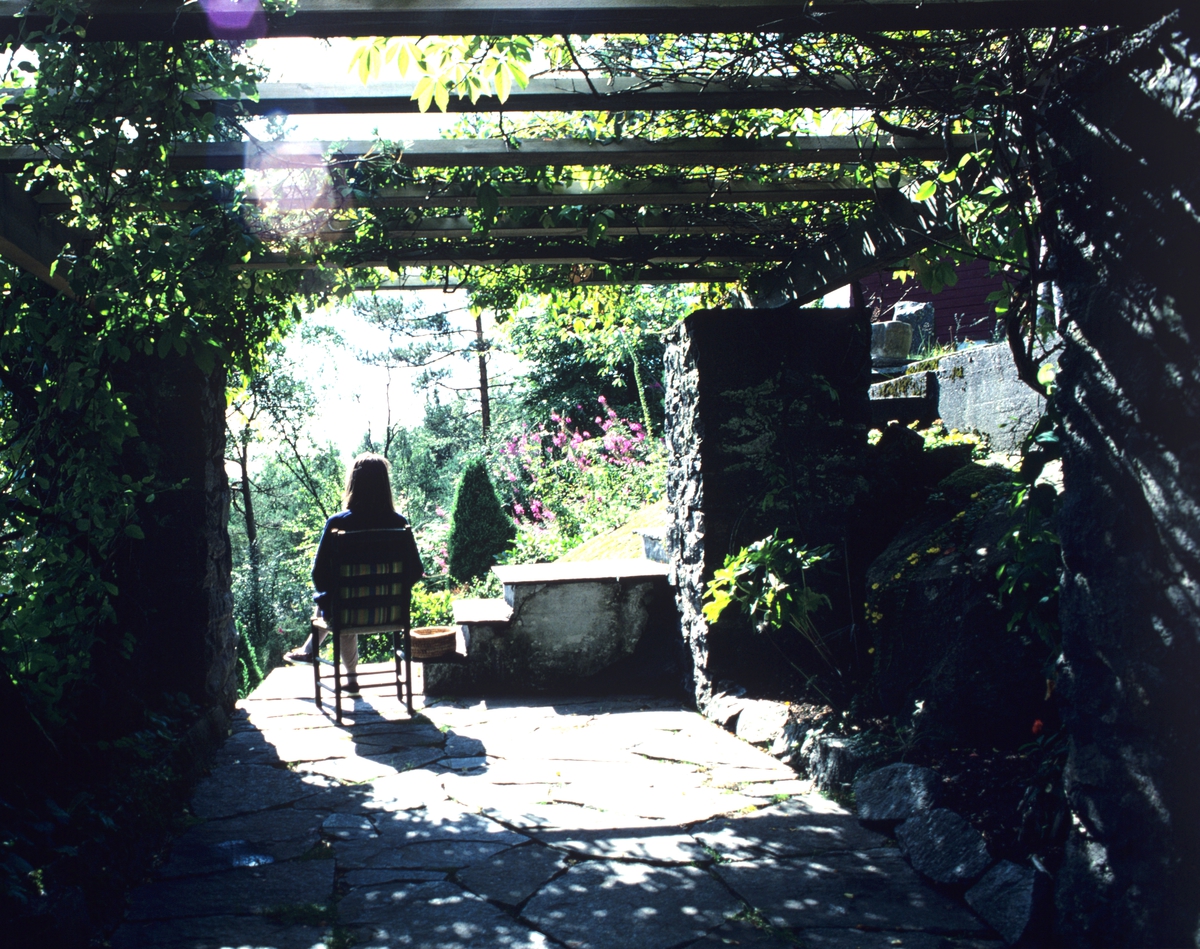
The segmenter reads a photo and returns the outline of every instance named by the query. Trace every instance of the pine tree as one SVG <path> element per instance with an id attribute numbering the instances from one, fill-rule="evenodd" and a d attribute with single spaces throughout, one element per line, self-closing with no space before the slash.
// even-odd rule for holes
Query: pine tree
<path id="1" fill-rule="evenodd" d="M 482 460 L 475 460 L 468 464 L 457 487 L 452 510 L 452 526 L 448 541 L 449 569 L 451 576 L 460 581 L 465 582 L 483 575 L 495 562 L 496 555 L 504 551 L 515 536 L 516 531 L 511 519 L 504 511 L 497 497 Z"/>

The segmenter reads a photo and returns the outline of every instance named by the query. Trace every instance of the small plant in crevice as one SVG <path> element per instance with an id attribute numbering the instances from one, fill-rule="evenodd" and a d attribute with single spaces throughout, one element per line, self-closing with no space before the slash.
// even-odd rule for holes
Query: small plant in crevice
<path id="1" fill-rule="evenodd" d="M 1042 641 L 1047 649 L 1046 667 L 1047 699 L 1052 694 L 1057 678 L 1056 668 L 1061 652 L 1061 635 L 1058 606 L 1062 567 L 1061 543 L 1054 526 L 1062 498 L 1051 484 L 1039 482 L 1048 464 L 1061 459 L 1061 420 L 1052 403 L 1024 440 L 1017 485 L 1010 498 L 1010 507 L 1018 522 L 1000 539 L 1000 546 L 1011 553 L 1011 558 L 996 569 L 1001 602 L 1009 614 L 1008 627 L 1010 631 L 1023 627 Z"/>
<path id="2" fill-rule="evenodd" d="M 827 642 L 812 619 L 815 613 L 830 606 L 830 598 L 809 586 L 807 574 L 811 568 L 830 559 L 833 547 L 826 545 L 811 550 L 798 544 L 794 540 L 781 538 L 778 531 L 727 557 L 722 568 L 716 570 L 704 593 L 703 614 L 710 624 L 715 624 L 730 606 L 737 606 L 749 617 L 756 631 L 766 636 L 783 656 L 783 651 L 771 636 L 771 630 L 791 630 L 800 635 L 827 664 L 832 664 L 832 658 Z M 789 662 L 811 685 L 815 676 Z"/>

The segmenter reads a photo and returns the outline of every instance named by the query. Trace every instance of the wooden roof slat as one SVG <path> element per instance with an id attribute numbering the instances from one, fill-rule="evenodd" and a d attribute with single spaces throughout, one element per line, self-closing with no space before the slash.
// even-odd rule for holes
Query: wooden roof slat
<path id="1" fill-rule="evenodd" d="M 940 29 L 1015 28 L 1148 22 L 1168 5 L 1158 0 L 1144 0 L 1136 5 L 1125 0 L 814 0 L 810 3 L 793 0 L 523 0 L 298 0 L 292 13 L 265 13 L 249 0 L 183 4 L 178 0 L 92 0 L 86 35 L 91 40 L 128 40 L 219 38 L 235 39 L 290 36 L 334 37 L 339 36 L 454 34 L 660 33 L 743 32 L 798 30 L 842 31 Z M 0 34 L 18 30 L 27 0 L 0 0 Z M 28 17 L 30 27 L 40 28 L 45 16 Z"/>
<path id="2" fill-rule="evenodd" d="M 954 135 L 948 145 L 939 140 L 883 136 L 869 140 L 851 135 L 765 138 L 697 138 L 648 141 L 624 140 L 604 143 L 581 140 L 436 139 L 410 142 L 394 153 L 376 141 L 351 141 L 334 148 L 327 142 L 232 142 L 178 143 L 169 162 L 176 170 L 314 169 L 376 157 L 415 167 L 495 167 L 668 165 L 694 167 L 702 166 L 836 164 L 908 159 L 935 160 L 958 155 L 970 149 L 976 140 L 968 135 Z M 14 172 L 43 159 L 43 154 L 25 146 L 0 150 L 0 172 Z"/>
<path id="3" fill-rule="evenodd" d="M 631 205 L 668 206 L 753 203 L 820 202 L 850 202 L 870 200 L 878 189 L 850 180 L 786 179 L 766 182 L 685 180 L 664 178 L 648 178 L 609 182 L 596 188 L 574 183 L 552 188 L 515 182 L 504 186 L 506 190 L 498 199 L 500 208 L 548 208 L 568 206 L 590 207 Z M 376 209 L 476 208 L 479 204 L 472 189 L 453 183 L 441 187 L 416 185 L 382 190 L 368 198 L 344 198 L 339 195 L 324 195 L 317 198 L 259 195 L 251 198 L 255 203 L 283 210 L 362 207 Z"/>
<path id="4" fill-rule="evenodd" d="M 643 215 L 616 215 L 604 232 L 610 237 L 656 235 L 698 236 L 732 234 L 781 236 L 796 231 L 795 220 L 779 217 L 769 218 L 748 214 L 715 216 L 682 215 L 666 213 L 650 213 Z M 485 236 L 491 239 L 530 238 L 552 239 L 586 237 L 589 232 L 588 224 L 522 224 L 502 215 L 483 236 L 476 230 L 472 219 L 463 215 L 442 217 L 428 217 L 406 225 L 392 225 L 386 232 L 387 238 L 405 240 L 467 238 Z M 316 236 L 324 239 L 337 240 L 354 235 L 354 229 L 337 229 L 335 225 L 332 229 L 318 232 Z"/>

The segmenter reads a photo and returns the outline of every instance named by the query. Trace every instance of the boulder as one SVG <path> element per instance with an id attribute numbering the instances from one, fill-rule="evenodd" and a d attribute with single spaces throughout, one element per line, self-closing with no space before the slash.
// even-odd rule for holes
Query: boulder
<path id="1" fill-rule="evenodd" d="M 781 736 L 788 721 L 789 708 L 785 703 L 766 700 L 743 700 L 743 706 L 737 720 L 735 734 L 740 738 L 752 744 L 771 745 Z"/>
<path id="2" fill-rule="evenodd" d="M 937 804 L 941 790 L 941 780 L 934 770 L 907 763 L 895 763 L 859 776 L 853 785 L 859 820 L 871 822 L 903 821 L 921 811 L 929 810 Z"/>
<path id="3" fill-rule="evenodd" d="M 970 884 L 981 876 L 992 861 L 983 837 L 958 814 L 943 807 L 915 813 L 896 828 L 895 835 L 914 869 L 935 882 L 950 885 Z"/>
<path id="4" fill-rule="evenodd" d="M 703 714 L 721 727 L 735 732 L 738 719 L 746 702 L 743 689 L 738 689 L 735 693 L 723 692 L 718 692 L 706 703 L 702 707 Z"/>
<path id="5" fill-rule="evenodd" d="M 837 798 L 843 798 L 848 794 L 859 771 L 878 759 L 880 752 L 872 745 L 857 736 L 846 737 L 831 735 L 818 731 L 810 731 L 799 752 L 799 761 L 789 762 L 798 770 L 813 780 L 818 789 Z"/>
<path id="6" fill-rule="evenodd" d="M 1037 928 L 1045 921 L 1050 902 L 1052 884 L 1049 875 L 1031 867 L 1023 867 L 1005 860 L 999 862 L 980 879 L 965 895 L 967 904 L 1011 946 L 1032 930 Z"/>

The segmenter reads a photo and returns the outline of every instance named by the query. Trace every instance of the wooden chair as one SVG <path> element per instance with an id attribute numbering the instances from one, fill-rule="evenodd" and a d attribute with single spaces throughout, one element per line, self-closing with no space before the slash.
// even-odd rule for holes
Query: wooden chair
<path id="1" fill-rule="evenodd" d="M 323 618 L 314 618 L 312 656 L 316 705 L 322 709 L 322 689 L 332 691 L 337 724 L 342 724 L 343 671 L 341 661 L 341 635 L 389 634 L 395 663 L 394 682 L 399 700 L 405 703 L 410 716 L 413 711 L 411 648 L 409 644 L 411 589 L 424 573 L 411 529 L 403 528 L 366 530 L 349 532 L 335 531 L 328 540 L 334 543 L 334 562 L 337 567 L 338 580 Z M 317 644 L 325 631 L 332 636 L 333 662 L 320 658 Z M 359 681 L 359 688 L 389 688 L 392 682 L 365 682 Z M 322 666 L 333 666 L 332 675 L 321 675 Z M 358 676 L 379 676 L 378 671 Z"/>

